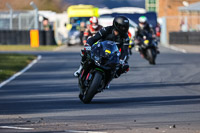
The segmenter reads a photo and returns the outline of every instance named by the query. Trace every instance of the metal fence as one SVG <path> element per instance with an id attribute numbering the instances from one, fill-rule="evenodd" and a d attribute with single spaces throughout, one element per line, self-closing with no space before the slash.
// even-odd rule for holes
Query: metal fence
<path id="1" fill-rule="evenodd" d="M 0 30 L 27 30 L 34 29 L 35 14 L 34 11 L 29 11 L 25 12 L 13 12 L 12 14 L 8 12 L 0 12 Z"/>

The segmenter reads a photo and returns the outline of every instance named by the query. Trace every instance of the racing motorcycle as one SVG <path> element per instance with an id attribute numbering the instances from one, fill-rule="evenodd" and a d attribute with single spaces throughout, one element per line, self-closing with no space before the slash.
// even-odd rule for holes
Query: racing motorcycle
<path id="1" fill-rule="evenodd" d="M 91 47 L 91 51 L 82 50 L 82 55 L 83 53 L 86 58 L 86 59 L 83 64 L 83 67 L 80 74 L 78 78 L 78 82 L 80 90 L 80 92 L 79 97 L 82 102 L 86 104 L 90 103 L 95 95 L 103 91 L 112 79 L 113 79 L 118 67 L 120 66 L 119 59 L 120 53 L 118 48 L 115 42 L 109 41 L 102 41 L 104 42 L 99 42 Z"/>
<path id="2" fill-rule="evenodd" d="M 141 56 L 145 58 L 145 59 L 149 61 L 150 64 L 155 65 L 156 63 L 155 61 L 157 56 L 157 52 L 156 47 L 157 49 L 157 43 L 156 41 L 152 39 L 151 34 L 144 34 L 142 38 L 141 36 L 138 40 L 137 38 L 137 44 L 139 44 L 137 48 L 135 49 L 140 52 Z"/>

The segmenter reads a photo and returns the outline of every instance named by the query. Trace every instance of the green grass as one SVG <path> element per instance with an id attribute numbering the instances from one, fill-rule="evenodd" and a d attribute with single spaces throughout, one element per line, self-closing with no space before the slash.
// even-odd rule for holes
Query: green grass
<path id="1" fill-rule="evenodd" d="M 17 72 L 21 70 L 26 66 L 33 60 L 37 57 L 33 55 L 16 54 L 0 54 L 0 82 L 1 82 L 7 79 L 11 76 Z"/>
<path id="2" fill-rule="evenodd" d="M 0 45 L 0 51 L 51 51 L 55 50 L 58 46 L 56 45 L 52 45 L 40 46 L 37 48 L 33 48 L 29 46 L 31 45 Z"/>

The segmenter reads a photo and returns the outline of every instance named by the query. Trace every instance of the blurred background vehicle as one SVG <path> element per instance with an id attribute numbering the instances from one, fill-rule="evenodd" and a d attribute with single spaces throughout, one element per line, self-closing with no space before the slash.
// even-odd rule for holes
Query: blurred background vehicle
<path id="1" fill-rule="evenodd" d="M 79 28 L 80 28 L 78 24 L 73 24 L 72 27 L 68 33 L 67 42 L 67 44 L 68 46 L 77 45 L 81 43 L 80 37 L 80 33 Z"/>
<path id="2" fill-rule="evenodd" d="M 95 16 L 95 17 L 99 17 L 98 10 L 98 8 L 91 5 L 85 5 L 79 4 L 81 5 L 73 5 L 69 6 L 67 10 L 68 18 L 67 30 L 69 30 L 73 27 L 71 26 L 76 23 L 76 24 L 80 24 L 81 22 L 85 22 L 85 24 L 88 20 L 89 22 L 89 18 Z"/>
<path id="3" fill-rule="evenodd" d="M 39 36 L 46 39 L 40 40 L 41 44 L 49 44 L 49 41 L 45 42 L 50 37 L 43 37 L 51 33 L 54 37 L 57 45 L 67 44 L 68 34 L 74 23 L 79 24 L 84 21 L 86 25 L 90 17 L 95 16 L 100 18 L 100 24 L 104 26 L 111 25 L 113 18 L 117 15 L 124 15 L 128 17 L 132 21 L 137 24 L 139 23 L 137 21 L 139 16 L 146 16 L 148 19 L 150 24 L 154 27 L 158 37 L 163 45 L 174 44 L 199 44 L 199 40 L 196 38 L 199 38 L 200 24 L 200 18 L 199 11 L 200 0 L 182 0 L 176 1 L 162 0 L 138 0 L 133 2 L 130 0 L 115 0 L 109 1 L 105 0 L 99 1 L 77 0 L 76 1 L 72 0 L 50 1 L 46 0 L 42 2 L 39 0 L 34 0 L 35 6 L 31 5 L 32 0 L 19 0 L 24 2 L 22 3 L 17 0 L 2 0 L 0 7 L 0 29 L 2 33 L 2 39 L 0 39 L 0 44 L 29 44 L 30 40 L 29 30 L 35 29 L 39 30 Z M 131 35 L 134 36 L 133 27 L 131 24 L 130 29 Z M 17 36 L 13 34 L 21 35 L 17 38 Z M 47 34 L 43 34 L 45 30 Z M 4 32 L 9 32 L 8 34 Z"/>

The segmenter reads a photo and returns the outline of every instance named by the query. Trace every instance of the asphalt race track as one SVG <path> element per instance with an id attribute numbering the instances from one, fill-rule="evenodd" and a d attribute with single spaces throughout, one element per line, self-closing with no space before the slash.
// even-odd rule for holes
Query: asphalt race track
<path id="1" fill-rule="evenodd" d="M 0 89 L 0 133 L 4 133 L 23 132 L 27 133 L 31 132 L 44 133 L 114 133 L 200 133 L 200 54 L 182 53 L 161 47 L 161 53 L 157 59 L 157 63 L 155 66 L 149 65 L 147 61 L 141 58 L 139 54 L 135 52 L 130 58 L 129 63 L 131 67 L 129 73 L 122 75 L 119 79 L 114 79 L 109 90 L 106 90 L 102 93 L 96 95 L 91 104 L 84 104 L 79 100 L 78 95 L 79 91 L 77 82 L 77 78 L 73 77 L 73 72 L 78 68 L 80 60 L 79 52 L 52 52 L 34 53 L 42 55 L 42 59 L 27 71 Z"/>

